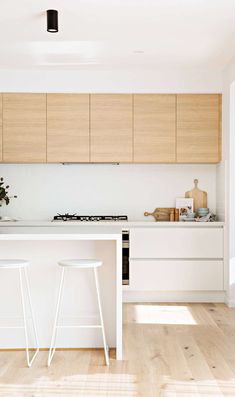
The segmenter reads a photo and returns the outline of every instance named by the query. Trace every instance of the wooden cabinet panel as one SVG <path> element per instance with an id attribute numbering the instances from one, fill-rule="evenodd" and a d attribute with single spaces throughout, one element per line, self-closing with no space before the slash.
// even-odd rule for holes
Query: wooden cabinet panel
<path id="1" fill-rule="evenodd" d="M 220 161 L 220 94 L 181 94 L 177 96 L 177 162 L 186 163 L 215 163 Z"/>
<path id="2" fill-rule="evenodd" d="M 33 94 L 11 93 L 9 94 L 3 94 L 3 162 L 37 163 L 44 162 L 46 161 L 46 94 Z"/>
<path id="3" fill-rule="evenodd" d="M 47 162 L 89 162 L 89 94 L 47 94 Z"/>
<path id="4" fill-rule="evenodd" d="M 2 94 L 0 94 L 0 162 L 2 162 L 2 138 L 3 140 L 2 131 Z"/>
<path id="5" fill-rule="evenodd" d="M 130 263 L 130 286 L 129 290 L 134 291 L 221 291 L 224 289 L 223 284 L 223 260 L 198 260 L 196 261 L 190 260 L 133 260 Z"/>
<path id="6" fill-rule="evenodd" d="M 134 97 L 134 162 L 147 163 L 175 162 L 176 158 L 176 95 L 160 94 L 136 94 Z"/>
<path id="7" fill-rule="evenodd" d="M 132 95 L 128 94 L 95 94 L 91 96 L 91 115 L 91 162 L 132 162 L 133 131 L 132 124 Z"/>

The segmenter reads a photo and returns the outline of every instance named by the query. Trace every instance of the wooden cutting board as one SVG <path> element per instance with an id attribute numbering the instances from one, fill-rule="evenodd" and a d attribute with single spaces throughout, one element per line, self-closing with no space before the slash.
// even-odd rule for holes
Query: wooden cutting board
<path id="1" fill-rule="evenodd" d="M 198 209 L 199 208 L 207 208 L 207 192 L 203 191 L 198 188 L 198 179 L 195 179 L 194 181 L 194 185 L 195 185 L 193 189 L 185 193 L 185 198 L 193 198 L 194 200 L 194 211 L 195 213 Z"/>
<path id="2" fill-rule="evenodd" d="M 170 214 L 171 208 L 156 208 L 153 213 L 145 212 L 144 215 L 147 216 L 154 216 L 155 220 L 158 221 L 169 221 L 170 219 Z"/>

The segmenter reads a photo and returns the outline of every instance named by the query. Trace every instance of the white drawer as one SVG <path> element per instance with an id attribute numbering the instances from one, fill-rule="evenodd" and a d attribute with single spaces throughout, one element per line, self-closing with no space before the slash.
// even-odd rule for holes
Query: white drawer
<path id="1" fill-rule="evenodd" d="M 207 260 L 190 261 L 186 260 L 132 260 L 130 263 L 130 290 L 141 291 L 219 291 L 223 290 L 223 261 Z"/>
<path id="2" fill-rule="evenodd" d="M 135 228 L 130 230 L 130 258 L 178 258 L 210 258 L 223 259 L 223 228 L 189 228 L 175 227 L 173 228 L 158 228 L 154 229 L 146 228 Z"/>

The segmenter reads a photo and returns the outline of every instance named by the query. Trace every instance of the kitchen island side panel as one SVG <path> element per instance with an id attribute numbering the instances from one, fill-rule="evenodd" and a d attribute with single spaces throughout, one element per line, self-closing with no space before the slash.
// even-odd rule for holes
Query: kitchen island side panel
<path id="1" fill-rule="evenodd" d="M 26 259 L 30 261 L 29 274 L 33 304 L 35 309 L 36 320 L 39 336 L 40 348 L 47 348 L 50 342 L 61 269 L 57 264 L 58 260 L 64 258 L 94 258 L 103 260 L 103 265 L 99 270 L 102 303 L 108 344 L 111 348 L 116 346 L 116 252 L 115 241 L 9 241 L 0 241 L 1 258 L 12 258 Z M 79 323 L 88 321 L 94 323 L 98 311 L 93 273 L 91 270 L 71 269 L 66 274 L 64 296 L 61 312 L 64 323 Z M 19 280 L 18 271 L 8 270 L 0 270 L 0 277 L 0 316 L 0 325 L 12 324 L 17 317 L 17 325 L 22 312 L 20 299 Z M 57 347 L 75 348 L 80 347 L 102 347 L 101 331 L 97 330 L 70 330 L 59 330 Z M 0 348 L 23 348 L 25 344 L 23 330 L 6 330 L 0 329 Z"/>

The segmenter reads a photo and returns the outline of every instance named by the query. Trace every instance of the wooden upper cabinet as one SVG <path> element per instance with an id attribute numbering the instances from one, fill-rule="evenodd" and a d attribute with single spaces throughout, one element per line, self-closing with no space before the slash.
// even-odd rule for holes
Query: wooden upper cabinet
<path id="1" fill-rule="evenodd" d="M 176 158 L 176 96 L 169 94 L 134 94 L 134 163 L 170 163 L 175 162 Z"/>
<path id="2" fill-rule="evenodd" d="M 182 163 L 215 163 L 220 161 L 220 106 L 221 94 L 181 94 L 177 96 L 177 162 Z"/>
<path id="3" fill-rule="evenodd" d="M 7 94 L 3 94 L 3 162 L 30 163 L 35 163 L 46 162 L 46 94 L 32 94 L 11 93 Z"/>
<path id="4" fill-rule="evenodd" d="M 89 94 L 47 94 L 47 162 L 89 162 Z"/>
<path id="5" fill-rule="evenodd" d="M 91 139 L 91 158 L 90 156 L 91 162 L 132 162 L 132 146 L 133 142 L 132 113 L 132 94 L 95 94 L 91 96 L 90 112 L 91 124 L 90 129 Z"/>
<path id="6" fill-rule="evenodd" d="M 0 162 L 17 163 L 72 162 L 169 163 L 218 163 L 221 158 L 221 94 L 215 94 L 77 94 L 8 93 L 0 94 Z"/>
<path id="7" fill-rule="evenodd" d="M 0 94 L 0 162 L 2 162 L 2 94 Z"/>

